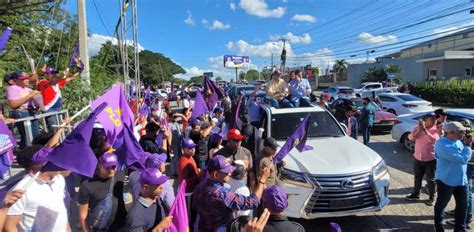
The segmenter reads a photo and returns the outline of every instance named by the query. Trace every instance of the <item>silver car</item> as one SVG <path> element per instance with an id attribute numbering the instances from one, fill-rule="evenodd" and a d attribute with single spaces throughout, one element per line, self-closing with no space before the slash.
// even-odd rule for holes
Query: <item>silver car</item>
<path id="1" fill-rule="evenodd" d="M 332 86 L 323 91 L 323 92 L 328 94 L 331 96 L 330 101 L 333 101 L 339 99 L 339 98 L 350 99 L 356 96 L 353 88 L 352 87 L 342 86 Z"/>

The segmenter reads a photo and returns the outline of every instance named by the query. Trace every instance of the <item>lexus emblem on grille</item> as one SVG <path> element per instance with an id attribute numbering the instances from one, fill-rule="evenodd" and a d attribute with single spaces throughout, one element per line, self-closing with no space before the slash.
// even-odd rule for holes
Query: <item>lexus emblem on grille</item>
<path id="1" fill-rule="evenodd" d="M 341 187 L 344 189 L 349 189 L 353 188 L 353 181 L 350 179 L 345 179 L 347 180 L 343 180 L 341 183 Z"/>

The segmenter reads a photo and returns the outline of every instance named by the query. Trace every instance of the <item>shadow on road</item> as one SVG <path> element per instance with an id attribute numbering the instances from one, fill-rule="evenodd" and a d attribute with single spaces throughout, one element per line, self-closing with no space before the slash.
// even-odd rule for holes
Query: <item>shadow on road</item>
<path id="1" fill-rule="evenodd" d="M 369 147 L 376 151 L 381 157 L 385 160 L 386 164 L 392 168 L 394 168 L 411 175 L 413 170 L 412 165 L 412 154 L 404 149 L 399 143 L 394 141 L 390 142 L 370 142 Z"/>

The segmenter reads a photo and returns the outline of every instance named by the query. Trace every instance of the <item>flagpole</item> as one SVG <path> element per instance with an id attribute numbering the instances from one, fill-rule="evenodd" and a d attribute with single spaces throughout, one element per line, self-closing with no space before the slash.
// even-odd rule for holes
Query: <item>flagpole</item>
<path id="1" fill-rule="evenodd" d="M 91 105 L 90 104 L 86 106 L 79 111 L 71 117 L 71 121 L 73 120 L 80 115 L 85 111 L 91 107 Z M 67 123 L 63 123 L 59 126 L 61 127 L 65 127 Z"/>

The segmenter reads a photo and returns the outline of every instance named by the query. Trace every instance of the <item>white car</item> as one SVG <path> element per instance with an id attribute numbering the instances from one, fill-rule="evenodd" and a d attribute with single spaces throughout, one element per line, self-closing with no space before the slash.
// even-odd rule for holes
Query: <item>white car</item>
<path id="1" fill-rule="evenodd" d="M 432 103 L 430 102 L 410 94 L 402 93 L 382 93 L 378 94 L 382 107 L 386 111 L 397 115 L 408 114 L 412 114 L 422 112 L 432 111 Z"/>
<path id="2" fill-rule="evenodd" d="M 422 118 L 427 112 L 422 113 L 403 115 L 398 116 L 394 126 L 393 127 L 391 133 L 393 139 L 401 143 L 407 150 L 412 151 L 414 150 L 414 142 L 408 139 L 408 134 L 412 131 L 414 127 L 418 125 L 418 120 Z M 467 119 L 471 121 L 471 125 L 474 125 L 474 109 L 449 109 L 445 111 L 448 112 L 447 121 L 461 121 Z"/>
<path id="3" fill-rule="evenodd" d="M 349 99 L 354 97 L 355 96 L 353 88 L 344 86 L 333 86 L 324 90 L 323 92 L 328 94 L 331 95 L 330 101 L 332 101 L 336 100 L 340 98 Z"/>
<path id="4" fill-rule="evenodd" d="M 397 87 L 388 87 L 384 88 L 382 84 L 383 83 L 375 82 L 363 82 L 365 83 L 361 83 L 359 87 L 355 89 L 354 90 L 356 97 L 362 97 L 360 98 L 367 97 L 371 97 L 375 94 L 376 95 L 383 93 L 390 92 L 396 92 Z"/>
<path id="5" fill-rule="evenodd" d="M 289 205 L 285 211 L 285 215 L 295 218 L 303 218 L 308 219 L 354 215 L 365 212 L 379 211 L 389 204 L 388 192 L 390 177 L 387 167 L 383 159 L 373 150 L 347 135 L 343 126 L 336 121 L 332 114 L 318 106 L 283 109 L 276 109 L 267 105 L 261 105 L 261 123 L 263 130 L 261 137 L 257 136 L 257 144 L 261 144 L 258 140 L 271 136 L 282 146 L 306 115 L 311 114 L 310 128 L 306 144 L 311 146 L 315 149 L 300 153 L 295 148 L 283 159 L 286 163 L 276 184 L 283 188 L 288 196 Z"/>

